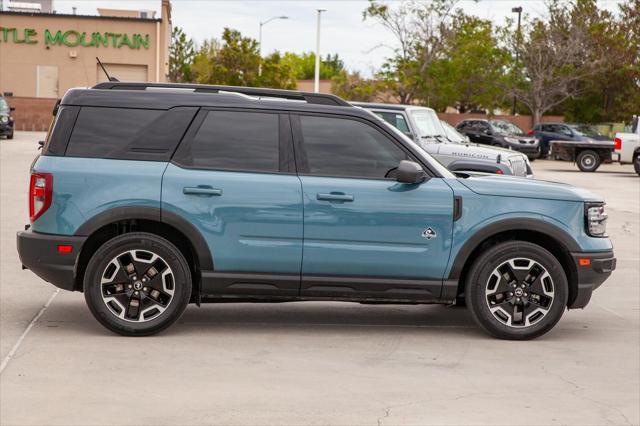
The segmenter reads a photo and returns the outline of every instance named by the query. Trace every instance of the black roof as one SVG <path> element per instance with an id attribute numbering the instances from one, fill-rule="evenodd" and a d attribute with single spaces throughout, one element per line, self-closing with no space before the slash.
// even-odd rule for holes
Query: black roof
<path id="1" fill-rule="evenodd" d="M 335 95 L 302 92 L 298 91 L 243 87 L 163 83 L 141 83 L 105 82 L 88 89 L 70 89 L 63 98 L 61 104 L 65 105 L 159 109 L 167 109 L 179 106 L 189 106 L 212 107 L 221 106 L 243 108 L 336 113 L 360 116 L 369 116 L 367 112 L 353 106 Z"/>

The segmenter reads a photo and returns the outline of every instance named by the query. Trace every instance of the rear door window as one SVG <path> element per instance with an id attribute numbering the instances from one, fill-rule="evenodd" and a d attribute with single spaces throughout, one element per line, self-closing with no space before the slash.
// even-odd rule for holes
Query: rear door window
<path id="1" fill-rule="evenodd" d="M 208 112 L 193 139 L 178 150 L 174 159 L 178 164 L 195 168 L 221 170 L 250 171 L 259 172 L 279 172 L 279 115 L 274 113 L 229 111 L 218 110 Z"/>

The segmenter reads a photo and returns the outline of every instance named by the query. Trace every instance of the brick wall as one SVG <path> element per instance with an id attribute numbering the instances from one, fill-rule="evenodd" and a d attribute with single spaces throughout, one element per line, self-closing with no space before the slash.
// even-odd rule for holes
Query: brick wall
<path id="1" fill-rule="evenodd" d="M 13 114 L 15 121 L 15 130 L 38 131 L 47 131 L 51 121 L 53 108 L 56 102 L 56 98 L 40 98 L 18 97 L 8 97 L 6 99 L 11 107 L 15 107 Z"/>

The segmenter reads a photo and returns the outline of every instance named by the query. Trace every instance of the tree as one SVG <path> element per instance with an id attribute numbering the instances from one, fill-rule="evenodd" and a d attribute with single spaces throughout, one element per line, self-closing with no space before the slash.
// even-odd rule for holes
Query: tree
<path id="1" fill-rule="evenodd" d="M 257 41 L 251 38 L 242 36 L 239 31 L 225 28 L 223 34 L 221 42 L 214 39 L 204 42 L 196 54 L 192 66 L 194 78 L 198 83 L 241 86 L 262 86 L 276 88 L 295 88 L 295 76 L 291 67 L 283 63 L 282 58 L 278 52 L 262 59 L 262 75 L 258 76 L 258 67 L 261 61 Z"/>
<path id="2" fill-rule="evenodd" d="M 534 123 L 539 123 L 543 114 L 574 96 L 578 96 L 584 90 L 580 83 L 597 74 L 604 61 L 590 33 L 590 27 L 586 25 L 584 11 L 579 5 L 584 2 L 590 2 L 594 0 L 578 0 L 576 7 L 553 0 L 549 7 L 549 17 L 547 21 L 536 19 L 525 25 L 525 35 L 518 45 L 516 35 L 511 38 L 513 49 L 519 49 L 520 62 L 522 66 L 522 78 L 516 84 L 512 91 L 519 100 L 528 107 L 533 116 Z"/>
<path id="3" fill-rule="evenodd" d="M 315 78 L 315 53 L 311 52 L 307 52 L 300 54 L 288 52 L 283 55 L 283 63 L 289 65 L 292 69 L 297 79 L 302 80 L 310 80 Z M 320 66 L 320 79 L 330 79 L 339 74 L 344 68 L 344 64 L 337 54 L 334 55 L 328 54 L 325 59 L 321 59 Z"/>
<path id="4" fill-rule="evenodd" d="M 345 70 L 343 70 L 332 78 L 332 93 L 345 99 L 351 101 L 355 101 L 370 102 L 375 100 L 384 89 L 384 83 L 374 80 L 365 79 L 357 72 L 350 73 Z"/>
<path id="5" fill-rule="evenodd" d="M 457 30 L 445 42 L 440 59 L 435 60 L 427 70 L 431 86 L 423 98 L 430 96 L 430 106 L 441 109 L 454 105 L 461 112 L 483 108 L 492 109 L 505 103 L 504 87 L 508 84 L 505 69 L 510 59 L 508 51 L 500 46 L 491 22 L 458 12 L 454 18 L 453 25 Z"/>
<path id="6" fill-rule="evenodd" d="M 191 66 L 195 55 L 194 43 L 192 39 L 188 39 L 182 28 L 175 26 L 172 31 L 171 42 L 169 49 L 169 72 L 168 79 L 172 82 L 192 82 Z"/>
<path id="7" fill-rule="evenodd" d="M 400 103 L 411 103 L 419 92 L 425 95 L 429 96 L 428 68 L 440 57 L 447 39 L 453 32 L 451 25 L 451 13 L 456 0 L 434 0 L 430 2 L 420 2 L 411 0 L 401 2 L 393 8 L 386 4 L 372 1 L 363 13 L 364 19 L 374 19 L 384 26 L 394 36 L 397 46 L 393 49 L 394 55 L 387 60 L 378 74 L 378 78 L 385 80 L 388 86 L 397 97 Z"/>
<path id="8" fill-rule="evenodd" d="M 584 122 L 625 121 L 640 110 L 640 0 L 633 0 L 620 5 L 620 13 L 618 17 L 605 10 L 599 10 L 594 1 L 581 1 L 575 5 L 589 30 L 599 54 L 603 59 L 597 73 L 584 79 L 580 84 L 581 92 L 579 96 L 568 99 L 563 106 L 566 120 Z"/>

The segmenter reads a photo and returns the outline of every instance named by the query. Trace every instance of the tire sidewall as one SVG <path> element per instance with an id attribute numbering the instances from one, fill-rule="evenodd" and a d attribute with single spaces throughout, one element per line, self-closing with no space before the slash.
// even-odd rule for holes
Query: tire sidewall
<path id="1" fill-rule="evenodd" d="M 130 233 L 113 238 L 101 246 L 94 254 L 88 264 L 83 283 L 85 299 L 90 310 L 96 319 L 107 328 L 117 333 L 125 335 L 147 335 L 154 334 L 166 328 L 178 319 L 184 311 L 190 299 L 192 284 L 190 270 L 186 261 L 178 249 L 168 241 L 153 234 L 139 233 Z M 102 298 L 100 281 L 106 267 L 115 257 L 129 250 L 135 249 L 149 251 L 158 255 L 169 265 L 174 275 L 174 291 L 173 298 L 166 310 L 156 317 L 148 321 L 139 323 L 123 320 L 114 315 L 104 302 Z"/>
<path id="2" fill-rule="evenodd" d="M 549 252 L 543 248 L 534 244 L 526 242 L 505 242 L 491 248 L 477 259 L 468 274 L 465 293 L 467 305 L 477 323 L 486 331 L 499 338 L 515 340 L 525 340 L 537 337 L 549 331 L 559 321 L 565 310 L 568 298 L 568 284 L 566 275 L 559 261 Z M 495 268 L 506 261 L 518 257 L 523 257 L 531 259 L 541 264 L 547 271 L 553 280 L 554 288 L 554 298 L 549 312 L 538 322 L 528 327 L 516 328 L 505 325 L 493 316 L 486 301 L 485 291 L 488 279 Z"/>
<path id="3" fill-rule="evenodd" d="M 590 151 L 582 151 L 578 156 L 577 160 L 578 166 L 581 171 L 588 172 L 594 172 L 598 168 L 600 164 L 600 159 L 596 152 Z M 583 160 L 587 157 L 593 157 L 593 164 L 590 166 L 583 164 Z"/>

